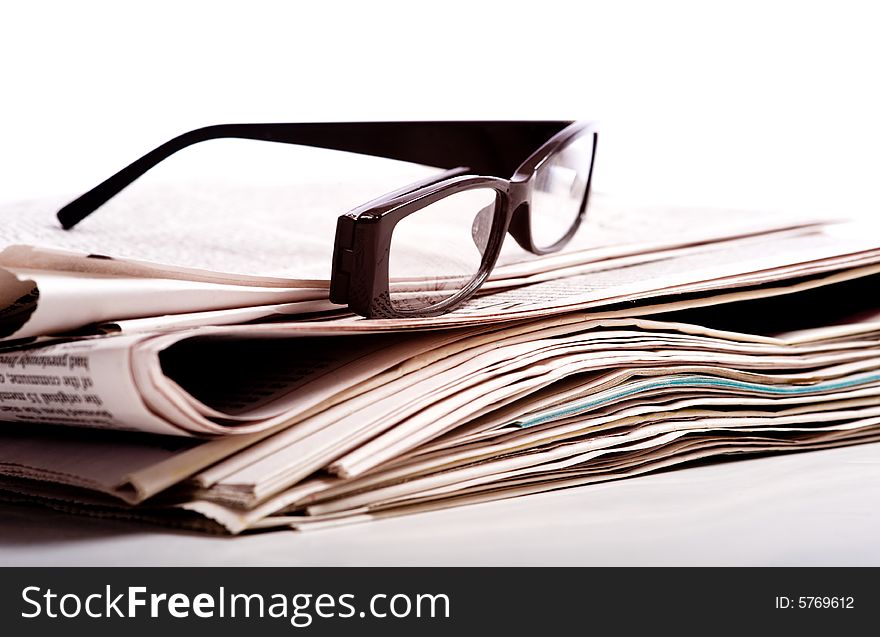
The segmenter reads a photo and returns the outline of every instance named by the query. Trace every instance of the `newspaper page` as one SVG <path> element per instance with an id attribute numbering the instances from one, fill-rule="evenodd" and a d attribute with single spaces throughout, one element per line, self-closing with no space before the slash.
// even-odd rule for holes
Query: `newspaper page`
<path id="1" fill-rule="evenodd" d="M 20 313 L 17 329 L 8 328 L 0 337 L 19 338 L 58 333 L 98 323 L 150 318 L 154 327 L 226 323 L 277 316 L 279 305 L 287 315 L 345 309 L 329 304 L 327 297 L 336 217 L 368 193 L 380 193 L 389 183 L 361 183 L 342 189 L 336 184 L 317 184 L 303 188 L 298 200 L 293 190 L 238 189 L 224 195 L 216 186 L 195 188 L 189 197 L 174 189 L 114 202 L 71 232 L 60 229 L 52 216 L 53 202 L 18 203 L 0 209 L 0 269 L 19 281 L 31 280 L 37 291 L 29 296 L 30 313 Z M 664 258 L 673 254 L 697 250 L 718 241 L 783 231 L 796 232 L 824 226 L 821 220 L 799 219 L 791 215 L 744 212 L 735 215 L 701 209 L 622 208 L 599 197 L 582 229 L 561 254 L 535 257 L 508 240 L 486 290 L 518 286 L 558 277 Z M 416 240 L 417 245 L 403 247 L 419 256 L 431 242 Z M 300 201 L 295 225 L 290 223 L 292 201 Z M 424 236 L 429 237 L 443 230 L 426 226 Z M 712 223 L 694 224 L 695 218 L 712 219 Z M 123 329 L 144 329 L 134 322 Z M 247 215 L 231 214 L 231 210 L 246 210 Z M 89 298 L 89 303 L 78 303 L 78 296 Z M 152 219 L 150 224 L 139 223 L 142 218 Z"/>

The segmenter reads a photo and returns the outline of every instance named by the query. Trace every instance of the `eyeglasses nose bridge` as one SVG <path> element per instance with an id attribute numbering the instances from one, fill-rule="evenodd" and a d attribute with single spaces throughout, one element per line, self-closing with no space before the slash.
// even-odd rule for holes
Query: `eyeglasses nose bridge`
<path id="1" fill-rule="evenodd" d="M 531 251 L 530 213 L 528 199 L 520 201 L 512 211 L 507 231 L 523 249 Z"/>
<path id="2" fill-rule="evenodd" d="M 510 211 L 510 226 L 514 227 L 514 221 L 519 217 L 528 217 L 529 205 L 532 189 L 532 179 L 522 181 L 512 180 L 509 184 L 507 194 L 507 204 Z"/>

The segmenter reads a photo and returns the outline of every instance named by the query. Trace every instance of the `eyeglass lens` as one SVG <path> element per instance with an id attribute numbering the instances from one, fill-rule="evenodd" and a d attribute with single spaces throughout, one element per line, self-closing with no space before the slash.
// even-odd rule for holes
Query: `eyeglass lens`
<path id="1" fill-rule="evenodd" d="M 593 154 L 594 135 L 588 134 L 576 138 L 550 157 L 536 169 L 530 209 L 532 239 L 536 248 L 545 249 L 552 246 L 566 235 L 578 219 L 586 191 Z"/>
<path id="2" fill-rule="evenodd" d="M 482 211 L 488 209 L 491 213 L 479 216 L 491 225 L 497 195 L 494 189 L 483 187 L 457 192 L 432 203 L 400 220 L 393 231 L 389 259 L 389 279 L 391 304 L 395 309 L 408 311 L 424 309 L 438 304 L 461 292 L 479 273 L 488 234 L 488 227 L 478 235 L 474 235 L 475 220 Z"/>

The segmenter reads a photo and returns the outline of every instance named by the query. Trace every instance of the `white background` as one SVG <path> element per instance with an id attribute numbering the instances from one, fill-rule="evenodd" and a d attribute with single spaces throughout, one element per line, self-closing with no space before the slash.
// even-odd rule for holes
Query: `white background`
<path id="1" fill-rule="evenodd" d="M 673 200 L 722 205 L 872 213 L 880 201 L 876 185 L 880 164 L 880 100 L 877 81 L 880 46 L 872 3 L 686 2 L 487 2 L 447 0 L 430 4 L 406 2 L 90 2 L 6 2 L 0 22 L 0 201 L 83 191 L 155 145 L 190 128 L 221 122 L 458 118 L 591 118 L 603 125 L 595 184 L 598 189 L 650 200 Z"/>
<path id="2" fill-rule="evenodd" d="M 602 122 L 595 188 L 640 199 L 874 215 L 880 204 L 880 97 L 877 93 L 880 40 L 870 3 L 680 2 L 413 2 L 153 2 L 4 2 L 0 22 L 0 201 L 82 192 L 155 145 L 187 129 L 222 122 L 421 119 L 594 118 Z M 878 563 L 877 445 L 714 466 L 302 536 L 277 534 L 225 541 L 130 526 L 1 510 L 0 563 L 376 563 L 739 564 Z"/>

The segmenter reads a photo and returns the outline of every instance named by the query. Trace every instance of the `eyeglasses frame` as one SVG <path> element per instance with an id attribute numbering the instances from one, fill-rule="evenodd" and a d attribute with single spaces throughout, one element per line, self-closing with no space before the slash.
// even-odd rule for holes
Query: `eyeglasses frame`
<path id="1" fill-rule="evenodd" d="M 191 130 L 162 144 L 61 208 L 56 215 L 64 230 L 70 230 L 147 171 L 171 155 L 194 144 L 215 139 L 232 138 L 277 142 L 371 155 L 445 168 L 443 173 L 377 198 L 339 217 L 335 236 L 329 299 L 369 318 L 421 317 L 440 315 L 466 302 L 487 279 L 498 258 L 506 234 L 510 233 L 521 247 L 539 256 L 560 250 L 572 237 L 583 219 L 589 199 L 598 133 L 592 121 L 541 121 L 440 121 L 220 124 Z M 388 266 L 391 238 L 395 226 L 402 219 L 432 203 L 461 191 L 489 187 L 496 192 L 495 212 L 478 273 L 460 292 L 428 308 L 411 310 L 394 308 L 390 300 Z M 587 183 L 577 218 L 564 236 L 548 248 L 535 245 L 531 232 L 531 197 L 536 170 L 576 138 L 592 134 L 593 142 Z M 530 153 L 507 180 L 496 175 L 508 173 L 519 157 L 537 145 L 539 149 Z"/>
<path id="2" fill-rule="evenodd" d="M 368 318 L 415 318 L 441 315 L 460 306 L 472 297 L 488 278 L 498 259 L 504 239 L 508 232 L 522 248 L 536 255 L 543 255 L 557 252 L 568 243 L 577 231 L 586 213 L 591 187 L 598 133 L 594 123 L 579 121 L 571 124 L 549 139 L 518 167 L 511 178 L 459 174 L 464 168 L 450 170 L 436 177 L 375 199 L 339 217 L 334 244 L 330 290 L 330 302 L 348 305 L 352 311 Z M 478 271 L 466 286 L 448 298 L 426 308 L 406 309 L 395 307 L 390 297 L 389 263 L 393 231 L 401 220 L 444 198 L 478 188 L 491 188 L 496 192 L 495 209 L 491 229 Z M 537 170 L 573 141 L 588 135 L 593 135 L 592 151 L 585 189 L 577 216 L 565 234 L 550 246 L 540 247 L 535 243 L 531 230 L 531 199 Z"/>

